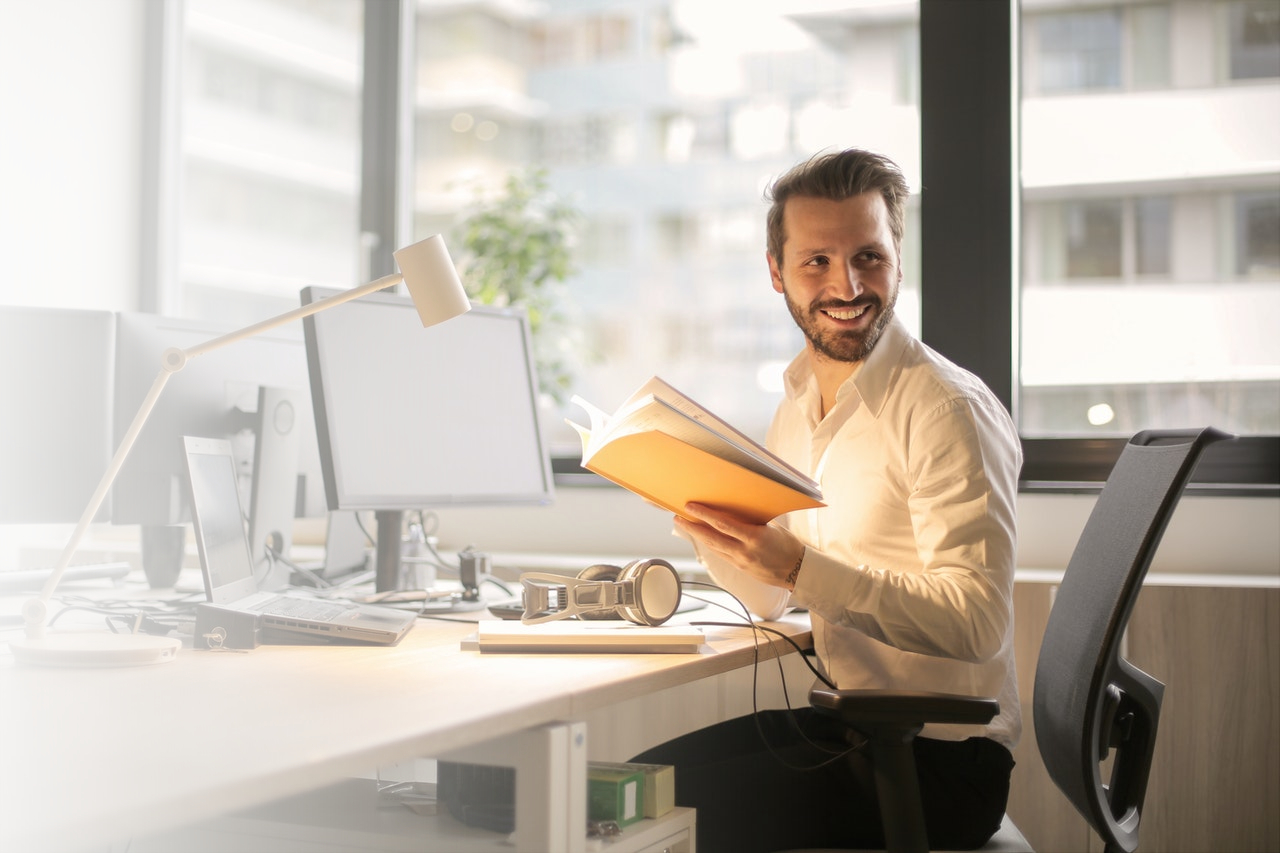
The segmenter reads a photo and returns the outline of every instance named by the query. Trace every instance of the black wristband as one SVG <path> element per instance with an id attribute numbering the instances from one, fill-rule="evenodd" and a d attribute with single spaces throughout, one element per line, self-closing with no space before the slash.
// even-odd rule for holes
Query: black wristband
<path id="1" fill-rule="evenodd" d="M 785 579 L 785 583 L 789 588 L 793 590 L 805 556 L 806 549 L 802 551 L 795 565 Z"/>

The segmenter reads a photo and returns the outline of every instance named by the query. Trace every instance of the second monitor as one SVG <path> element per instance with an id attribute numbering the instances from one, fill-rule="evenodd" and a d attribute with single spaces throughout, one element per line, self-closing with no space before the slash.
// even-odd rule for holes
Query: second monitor
<path id="1" fill-rule="evenodd" d="M 446 323 L 424 329 L 410 298 L 380 292 L 303 320 L 322 473 L 329 510 L 378 510 L 377 590 L 398 588 L 403 512 L 452 506 L 550 504 L 554 490 L 549 456 L 539 423 L 538 384 L 528 320 L 522 311 L 480 306 Z M 305 305 L 338 291 L 311 287 L 301 293 Z"/>

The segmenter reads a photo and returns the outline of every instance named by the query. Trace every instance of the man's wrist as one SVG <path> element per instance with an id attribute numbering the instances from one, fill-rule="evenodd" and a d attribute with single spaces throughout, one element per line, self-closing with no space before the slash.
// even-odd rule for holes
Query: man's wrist
<path id="1" fill-rule="evenodd" d="M 793 567 L 784 580 L 784 584 L 788 590 L 794 590 L 804 559 L 805 553 L 807 549 L 802 549 L 801 553 Z"/>

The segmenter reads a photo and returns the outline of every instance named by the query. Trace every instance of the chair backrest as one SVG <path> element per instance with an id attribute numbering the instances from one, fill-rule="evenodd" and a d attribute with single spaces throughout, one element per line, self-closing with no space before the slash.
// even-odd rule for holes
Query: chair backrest
<path id="1" fill-rule="evenodd" d="M 1119 657 L 1122 637 L 1145 576 L 1169 520 L 1202 450 L 1210 443 L 1233 437 L 1208 427 L 1199 431 L 1145 431 L 1134 436 L 1125 446 L 1104 487 L 1080 537 L 1051 610 L 1036 671 L 1033 706 L 1033 718 L 1039 750 L 1051 778 L 1104 841 L 1108 851 L 1135 850 L 1164 685 Z M 1102 780 L 1102 761 L 1115 749 L 1109 781 Z"/>

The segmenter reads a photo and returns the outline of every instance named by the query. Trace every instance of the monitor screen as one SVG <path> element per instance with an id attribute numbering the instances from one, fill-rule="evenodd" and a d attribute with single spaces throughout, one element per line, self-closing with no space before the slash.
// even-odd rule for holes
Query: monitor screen
<path id="1" fill-rule="evenodd" d="M 114 452 L 111 429 L 111 384 L 116 321 L 112 312 L 74 309 L 0 306 L 0 387 L 4 394 L 0 413 L 0 524 L 75 523 L 82 516 Z M 109 495 L 94 520 L 106 521 L 110 504 Z"/>
<path id="2" fill-rule="evenodd" d="M 322 470 L 329 510 L 415 510 L 459 505 L 544 504 L 553 500 L 553 483 L 548 454 L 539 425 L 537 380 L 527 319 L 522 311 L 476 306 L 469 313 L 424 329 L 410 298 L 389 293 L 376 293 L 306 318 L 304 325 Z M 338 291 L 307 287 L 302 296 L 304 304 L 332 295 Z"/>

